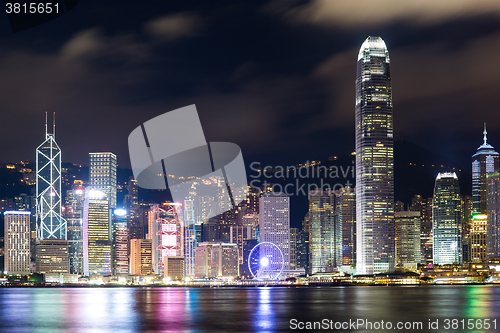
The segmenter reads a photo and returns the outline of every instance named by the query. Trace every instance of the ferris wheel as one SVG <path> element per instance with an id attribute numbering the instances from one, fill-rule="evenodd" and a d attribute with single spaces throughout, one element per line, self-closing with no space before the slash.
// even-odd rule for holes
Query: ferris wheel
<path id="1" fill-rule="evenodd" d="M 251 251 L 248 258 L 248 266 L 251 273 L 254 278 L 260 280 L 277 280 L 283 271 L 284 267 L 284 255 L 277 245 L 269 242 L 263 242 L 256 245 Z"/>

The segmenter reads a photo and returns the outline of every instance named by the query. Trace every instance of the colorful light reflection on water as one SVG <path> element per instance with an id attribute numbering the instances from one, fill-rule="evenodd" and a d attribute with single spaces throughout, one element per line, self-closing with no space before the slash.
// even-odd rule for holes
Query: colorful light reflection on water
<path id="1" fill-rule="evenodd" d="M 281 332 L 290 331 L 290 320 L 294 318 L 300 321 L 319 321 L 326 318 L 337 321 L 361 318 L 372 320 L 397 321 L 419 320 L 425 323 L 434 318 L 497 318 L 500 324 L 500 288 L 492 286 L 431 286 L 427 287 L 349 287 L 313 288 L 160 288 L 0 288 L 0 332 L 33 332 L 42 333 L 75 332 L 236 332 Z M 474 332 L 487 332 L 479 330 Z"/>

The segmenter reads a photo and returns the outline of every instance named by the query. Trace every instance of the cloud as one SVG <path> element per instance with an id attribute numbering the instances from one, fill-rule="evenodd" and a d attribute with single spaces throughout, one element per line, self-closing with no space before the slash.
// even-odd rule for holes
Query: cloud
<path id="1" fill-rule="evenodd" d="M 62 47 L 61 52 L 63 59 L 73 59 L 85 56 L 100 51 L 104 46 L 104 42 L 100 32 L 98 28 L 93 28 L 78 33 Z"/>
<path id="2" fill-rule="evenodd" d="M 390 0 L 357 0 L 353 1 L 345 0 L 313 0 L 304 5 L 295 6 L 286 4 L 281 0 L 277 0 L 265 8 L 269 11 L 285 13 L 286 17 L 296 21 L 329 26 L 369 26 L 385 24 L 392 21 L 408 21 L 415 24 L 426 25 L 438 23 L 452 19 L 485 14 L 495 14 L 500 16 L 500 0 L 439 0 L 418 0 L 412 1 Z"/>
<path id="3" fill-rule="evenodd" d="M 145 32 L 155 37 L 168 41 L 172 41 L 187 37 L 193 36 L 199 33 L 202 23 L 199 17 L 192 13 L 179 13 L 160 17 L 152 20 L 146 23 L 144 28 Z"/>
<path id="4" fill-rule="evenodd" d="M 127 62 L 132 62 L 143 61 L 149 58 L 150 54 L 150 46 L 146 43 L 140 41 L 140 36 L 133 34 L 119 34 L 106 36 L 101 29 L 95 28 L 80 31 L 71 38 L 61 47 L 60 52 L 61 60 L 68 61 L 100 59 L 106 58 L 115 61 L 123 60 Z"/>

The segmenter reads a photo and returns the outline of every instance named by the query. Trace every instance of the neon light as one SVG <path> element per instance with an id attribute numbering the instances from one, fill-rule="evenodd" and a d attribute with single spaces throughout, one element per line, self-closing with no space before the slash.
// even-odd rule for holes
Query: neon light
<path id="1" fill-rule="evenodd" d="M 75 189 L 75 194 L 80 195 L 82 195 L 84 193 L 83 189 L 77 189 L 76 191 Z"/>

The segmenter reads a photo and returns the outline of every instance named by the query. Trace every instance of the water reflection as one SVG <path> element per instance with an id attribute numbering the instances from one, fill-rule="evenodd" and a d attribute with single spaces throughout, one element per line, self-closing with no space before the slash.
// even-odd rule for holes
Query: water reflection
<path id="1" fill-rule="evenodd" d="M 22 288 L 0 288 L 0 331 L 49 333 L 70 332 L 186 332 L 285 332 L 290 330 L 290 320 L 294 318 L 300 321 L 320 321 L 324 319 L 335 321 L 346 321 L 359 319 L 393 321 L 421 321 L 426 325 L 429 319 L 443 318 L 497 318 L 500 325 L 500 288 L 492 286 L 430 286 L 405 288 L 389 287 L 280 288 L 205 288 L 195 289 L 173 288 L 56 288 L 52 289 Z M 430 332 L 425 325 L 423 332 Z"/>

